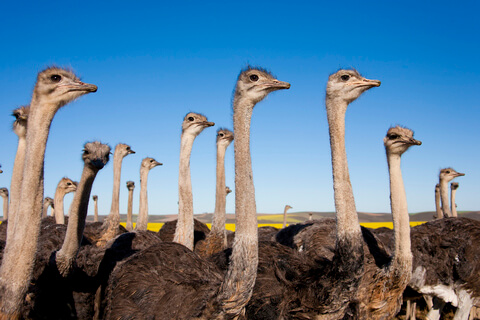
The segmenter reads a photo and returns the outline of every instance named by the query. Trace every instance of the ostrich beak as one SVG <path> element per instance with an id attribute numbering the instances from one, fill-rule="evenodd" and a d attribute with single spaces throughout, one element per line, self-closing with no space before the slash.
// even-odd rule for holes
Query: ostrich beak
<path id="1" fill-rule="evenodd" d="M 458 173 L 454 176 L 458 177 L 461 176 L 465 176 L 465 173 Z"/>
<path id="2" fill-rule="evenodd" d="M 287 82 L 281 81 L 275 79 L 275 80 L 270 81 L 272 82 L 265 83 L 265 86 L 271 89 L 277 90 L 284 89 L 289 89 L 291 85 Z"/>
<path id="3" fill-rule="evenodd" d="M 206 127 L 210 127 L 215 125 L 215 123 L 213 122 L 205 122 L 202 124 Z"/>
<path id="4" fill-rule="evenodd" d="M 422 142 L 418 140 L 411 138 L 409 143 L 413 145 L 422 145 Z"/>
<path id="5" fill-rule="evenodd" d="M 381 81 L 377 80 L 373 80 L 364 78 L 364 79 L 360 81 L 356 81 L 348 83 L 347 84 L 347 85 L 351 85 L 356 87 L 360 87 L 365 86 L 370 88 L 374 87 L 378 87 L 381 85 Z"/>
<path id="6" fill-rule="evenodd" d="M 65 83 L 65 87 L 69 88 L 71 92 L 72 91 L 77 91 L 92 92 L 96 92 L 98 88 L 97 87 L 97 86 L 92 84 L 84 83 L 80 81 L 76 81 L 66 84 Z"/>

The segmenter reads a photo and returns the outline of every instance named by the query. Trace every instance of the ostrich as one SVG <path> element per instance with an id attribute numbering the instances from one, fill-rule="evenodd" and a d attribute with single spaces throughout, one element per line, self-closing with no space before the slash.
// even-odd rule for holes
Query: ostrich
<path id="1" fill-rule="evenodd" d="M 444 218 L 443 213 L 441 206 L 440 193 L 440 186 L 441 185 L 437 184 L 435 186 L 435 206 L 436 212 L 434 216 L 434 219 L 442 219 Z"/>
<path id="2" fill-rule="evenodd" d="M 287 225 L 287 211 L 292 208 L 290 205 L 286 205 L 284 209 L 283 220 L 283 227 L 284 229 Z"/>
<path id="3" fill-rule="evenodd" d="M 94 202 L 94 222 L 98 222 L 98 195 L 93 195 L 92 198 Z"/>
<path id="4" fill-rule="evenodd" d="M 47 217 L 48 215 L 48 207 L 52 206 L 52 210 L 53 212 L 54 205 L 54 201 L 53 199 L 49 197 L 45 197 L 44 200 L 43 204 L 42 219 Z"/>
<path id="5" fill-rule="evenodd" d="M 192 250 L 194 246 L 194 232 L 193 209 L 193 199 L 190 172 L 190 156 L 194 140 L 205 128 L 214 126 L 214 122 L 208 122 L 206 117 L 202 115 L 194 113 L 188 113 L 184 118 L 182 125 L 179 173 L 179 211 L 177 224 L 173 241 L 181 244 Z"/>
<path id="6" fill-rule="evenodd" d="M 312 214 L 310 211 L 308 220 L 311 221 L 313 220 L 313 212 Z"/>
<path id="7" fill-rule="evenodd" d="M 256 211 L 249 144 L 250 120 L 254 106 L 272 91 L 290 88 L 289 84 L 275 79 L 268 73 L 260 69 L 248 68 L 240 72 L 234 95 L 235 168 L 236 216 L 237 229 L 229 266 L 225 274 L 210 262 L 202 259 L 183 246 L 173 243 L 162 243 L 151 247 L 133 256 L 115 269 L 110 279 L 107 300 L 108 304 L 106 319 L 116 319 L 120 317 L 185 319 L 198 318 L 210 319 L 225 318 L 237 318 L 243 313 L 244 307 L 251 296 L 256 277 L 257 263 L 257 230 Z M 137 267 L 150 272 L 137 272 Z M 142 295 L 135 294 L 139 289 Z"/>
<path id="8" fill-rule="evenodd" d="M 7 232 L 13 230 L 13 218 L 18 207 L 19 203 L 21 184 L 23 180 L 23 170 L 25 159 L 27 125 L 27 121 L 30 108 L 29 106 L 22 106 L 12 111 L 14 112 L 11 114 L 15 117 L 15 121 L 13 123 L 13 131 L 18 137 L 17 149 L 12 172 L 10 188 L 10 197 L 9 214 L 11 222 L 7 227 Z"/>
<path id="9" fill-rule="evenodd" d="M 59 68 L 51 67 L 39 73 L 30 104 L 29 122 L 26 140 L 26 146 L 25 163 L 22 176 L 26 178 L 22 181 L 18 209 L 15 214 L 13 227 L 5 247 L 3 259 L 0 269 L 0 318 L 17 318 L 31 276 L 40 226 L 43 194 L 43 169 L 45 150 L 51 123 L 57 110 L 68 103 L 83 95 L 98 90 L 95 85 L 82 83 L 71 71 Z"/>
<path id="10" fill-rule="evenodd" d="M 82 158 L 84 163 L 83 172 L 70 208 L 68 226 L 61 228 L 51 226 L 49 232 L 42 231 L 40 242 L 40 249 L 37 255 L 35 272 L 23 315 L 26 318 L 41 319 L 55 319 L 76 318 L 81 314 L 81 310 L 84 306 L 75 303 L 72 290 L 85 291 L 87 279 L 77 267 L 75 261 L 80 247 L 82 243 L 83 231 L 88 210 L 88 204 L 93 182 L 97 174 L 108 162 L 110 153 L 110 146 L 96 141 L 85 143 Z M 55 243 L 61 243 L 60 249 Z"/>
<path id="11" fill-rule="evenodd" d="M 126 184 L 127 188 L 129 192 L 128 194 L 128 198 L 127 217 L 126 228 L 129 232 L 133 231 L 132 213 L 133 209 L 133 192 L 135 187 L 135 183 L 132 181 L 127 181 Z"/>
<path id="12" fill-rule="evenodd" d="M 288 236 L 290 240 L 284 239 L 290 244 L 294 242 L 294 236 L 302 230 L 308 231 L 303 241 L 310 241 L 319 250 L 323 250 L 323 234 L 335 238 L 335 243 L 329 257 L 322 257 L 312 256 L 305 254 L 301 256 L 304 262 L 299 264 L 298 268 L 291 269 L 295 261 L 280 264 L 270 261 L 277 265 L 276 269 L 283 269 L 285 274 L 299 272 L 285 295 L 280 292 L 272 285 L 273 281 L 265 280 L 265 284 L 259 283 L 257 292 L 263 292 L 264 296 L 272 295 L 271 304 L 275 303 L 275 299 L 284 299 L 278 305 L 278 309 L 286 302 L 287 306 L 282 310 L 270 310 L 276 314 L 288 314 L 292 316 L 310 318 L 321 316 L 331 319 L 340 319 L 347 313 L 356 313 L 356 303 L 357 293 L 363 277 L 365 260 L 363 235 L 359 223 L 350 181 L 345 146 L 345 116 L 348 105 L 356 99 L 364 92 L 371 88 L 380 86 L 380 81 L 363 78 L 356 70 L 340 70 L 330 76 L 327 83 L 326 102 L 327 118 L 329 126 L 336 215 L 336 231 L 334 221 L 330 219 L 321 220 L 317 223 L 307 222 L 303 224 L 289 226 L 278 233 L 276 238 L 279 242 L 284 235 Z M 258 310 L 262 308 L 263 299 L 258 299 Z"/>
<path id="13" fill-rule="evenodd" d="M 164 165 L 152 158 L 147 157 L 143 159 L 141 164 L 140 171 L 140 192 L 139 211 L 138 218 L 136 226 L 136 230 L 146 231 L 148 226 L 148 203 L 147 188 L 148 174 L 153 167 Z"/>
<path id="14" fill-rule="evenodd" d="M 401 308 L 403 292 L 411 278 L 412 268 L 412 260 L 409 219 L 406 196 L 400 166 L 401 155 L 412 145 L 421 145 L 420 141 L 414 139 L 412 130 L 397 126 L 389 129 L 384 140 L 389 170 L 391 207 L 394 226 L 394 247 L 391 262 L 379 267 L 373 262 L 367 263 L 365 267 L 365 274 L 362 279 L 359 292 L 360 308 L 361 317 L 365 319 L 388 319 L 394 317 Z"/>
<path id="15" fill-rule="evenodd" d="M 452 214 L 450 210 L 448 195 L 448 182 L 449 182 L 457 177 L 466 175 L 463 173 L 459 173 L 452 168 L 448 167 L 450 168 L 445 168 L 440 170 L 439 179 L 440 190 L 441 200 L 441 206 L 443 213 L 444 217 L 452 217 Z"/>
<path id="16" fill-rule="evenodd" d="M 459 186 L 459 183 L 455 182 L 453 182 L 450 184 L 451 188 L 451 196 L 450 201 L 452 216 L 454 217 L 458 217 L 455 200 L 456 192 Z"/>
<path id="17" fill-rule="evenodd" d="M 76 191 L 78 183 L 66 177 L 64 177 L 58 182 L 54 198 L 55 215 L 55 219 L 57 224 L 65 224 L 64 205 L 64 198 L 66 194 Z"/>
<path id="18" fill-rule="evenodd" d="M 8 213 L 9 197 L 9 193 L 7 188 L 0 188 L 0 195 L 3 199 L 3 221 L 7 220 L 8 218 Z"/>
<path id="19" fill-rule="evenodd" d="M 225 184 L 225 156 L 226 150 L 234 138 L 234 134 L 230 130 L 221 128 L 217 132 L 216 144 L 217 150 L 216 179 L 216 193 L 215 208 L 211 230 L 204 241 L 195 246 L 196 252 L 205 257 L 224 250 L 227 246 L 227 239 L 225 226 L 226 216 L 226 204 L 227 188 Z"/>
<path id="20" fill-rule="evenodd" d="M 116 145 L 114 153 L 114 163 L 113 167 L 114 173 L 114 177 L 111 208 L 109 214 L 103 223 L 100 229 L 95 230 L 95 225 L 90 225 L 87 231 L 92 239 L 97 239 L 96 244 L 98 246 L 105 246 L 106 242 L 112 239 L 117 235 L 126 231 L 120 224 L 119 202 L 120 190 L 121 170 L 123 158 L 131 154 L 135 154 L 131 147 L 122 143 Z M 98 233 L 96 235 L 92 233 Z"/>
<path id="21" fill-rule="evenodd" d="M 225 193 L 226 191 L 226 195 L 230 194 L 232 191 L 227 185 L 225 189 L 226 189 Z"/>

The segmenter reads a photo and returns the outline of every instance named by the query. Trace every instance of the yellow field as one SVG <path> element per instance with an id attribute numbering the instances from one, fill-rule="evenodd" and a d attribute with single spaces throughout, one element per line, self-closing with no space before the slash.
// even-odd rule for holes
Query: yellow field
<path id="1" fill-rule="evenodd" d="M 393 229 L 393 222 L 373 222 L 369 223 L 361 223 L 361 225 L 365 227 L 374 229 L 382 227 L 386 227 L 392 229 Z M 161 229 L 164 223 L 148 223 L 148 230 L 154 231 L 156 232 Z M 259 223 L 257 227 L 270 226 L 280 229 L 282 228 L 282 223 L 275 223 L 265 224 Z M 235 232 L 235 224 L 226 224 L 226 229 Z M 415 221 L 410 223 L 411 227 L 425 223 L 427 221 Z M 211 224 L 207 223 L 207 227 L 211 228 Z M 125 227 L 126 224 L 122 222 L 121 225 Z M 135 222 L 133 225 L 135 226 Z M 282 218 L 283 221 L 283 215 Z"/>

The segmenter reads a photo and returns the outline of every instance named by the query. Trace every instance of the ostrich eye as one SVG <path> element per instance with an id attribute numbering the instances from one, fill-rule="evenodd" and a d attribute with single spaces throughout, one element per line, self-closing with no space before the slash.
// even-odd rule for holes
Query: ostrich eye
<path id="1" fill-rule="evenodd" d="M 250 80 L 255 82 L 259 80 L 259 79 L 258 75 L 254 74 L 249 76 Z"/>
<path id="2" fill-rule="evenodd" d="M 398 136 L 400 135 L 392 134 L 391 134 L 387 137 L 391 140 L 394 140 L 400 137 Z"/>
<path id="3" fill-rule="evenodd" d="M 126 149 L 127 151 L 130 150 L 130 147 L 127 147 Z"/>
<path id="4" fill-rule="evenodd" d="M 69 182 L 67 182 L 67 185 L 70 186 L 72 184 Z"/>
<path id="5" fill-rule="evenodd" d="M 153 160 L 150 160 L 151 163 L 153 163 Z"/>
<path id="6" fill-rule="evenodd" d="M 49 78 L 54 82 L 61 82 L 59 81 L 63 78 L 59 75 L 55 75 L 57 74 L 53 75 Z"/>
<path id="7" fill-rule="evenodd" d="M 194 121 L 194 117 L 188 117 L 189 122 L 190 121 Z"/>
<path id="8" fill-rule="evenodd" d="M 223 133 L 219 133 L 219 136 L 222 137 L 225 135 Z"/>
<path id="9" fill-rule="evenodd" d="M 448 174 L 451 172 L 449 170 L 445 172 Z"/>
<path id="10" fill-rule="evenodd" d="M 349 80 L 350 76 L 348 75 L 342 75 L 341 78 L 344 82 L 345 81 Z"/>

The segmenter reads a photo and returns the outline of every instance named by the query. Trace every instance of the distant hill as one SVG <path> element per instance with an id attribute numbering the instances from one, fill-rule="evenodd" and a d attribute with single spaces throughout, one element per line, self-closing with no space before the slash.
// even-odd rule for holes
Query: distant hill
<path id="1" fill-rule="evenodd" d="M 333 212 L 288 212 L 287 219 L 288 224 L 301 222 L 307 220 L 312 213 L 312 219 L 318 219 L 327 217 L 334 218 L 336 214 Z M 361 223 L 372 222 L 391 222 L 392 218 L 390 213 L 374 213 L 358 212 L 359 219 Z M 266 224 L 279 223 L 283 223 L 283 213 L 275 214 L 266 214 L 258 213 L 257 215 L 259 223 Z M 423 212 L 410 214 L 410 221 L 428 221 L 433 219 L 433 210 L 428 212 Z M 156 223 L 171 221 L 176 219 L 177 215 L 149 215 L 149 222 Z M 480 211 L 467 211 L 465 212 L 459 212 L 459 216 L 466 217 L 477 220 L 480 220 Z M 205 223 L 211 223 L 213 214 L 211 213 L 205 213 L 203 214 L 195 214 L 195 218 Z M 227 214 L 227 219 L 226 223 L 235 223 L 235 214 Z M 121 214 L 121 221 L 126 221 L 126 214 Z M 93 221 L 93 216 L 89 215 L 87 218 L 88 221 Z M 98 217 L 102 220 L 106 217 L 105 216 Z M 138 215 L 134 215 L 134 223 L 137 216 Z"/>

